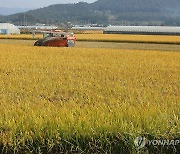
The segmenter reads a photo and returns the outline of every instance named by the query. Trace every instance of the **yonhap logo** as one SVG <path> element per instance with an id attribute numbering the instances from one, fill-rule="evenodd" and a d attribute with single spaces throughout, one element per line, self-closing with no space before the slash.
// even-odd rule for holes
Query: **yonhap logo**
<path id="1" fill-rule="evenodd" d="M 134 144 L 136 148 L 140 149 L 145 147 L 146 143 L 146 138 L 144 137 L 138 137 L 134 140 Z"/>
<path id="2" fill-rule="evenodd" d="M 161 146 L 176 146 L 180 144 L 180 140 L 149 140 L 142 136 L 139 137 L 138 137 L 134 140 L 134 144 L 137 149 L 141 149 L 145 147 L 146 145 Z"/>

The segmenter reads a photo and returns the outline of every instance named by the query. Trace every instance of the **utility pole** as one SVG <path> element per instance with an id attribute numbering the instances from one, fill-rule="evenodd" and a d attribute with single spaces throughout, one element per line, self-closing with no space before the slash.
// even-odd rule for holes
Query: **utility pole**
<path id="1" fill-rule="evenodd" d="M 24 28 L 25 26 L 25 12 L 24 14 Z"/>

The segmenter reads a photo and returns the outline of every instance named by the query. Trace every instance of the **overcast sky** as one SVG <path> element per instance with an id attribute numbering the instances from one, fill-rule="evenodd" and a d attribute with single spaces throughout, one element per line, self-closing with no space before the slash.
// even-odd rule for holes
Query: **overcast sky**
<path id="1" fill-rule="evenodd" d="M 95 1 L 97 0 L 0 0 L 0 7 L 5 7 L 12 8 L 16 7 L 23 8 L 38 8 L 46 6 L 53 4 L 68 3 L 75 3 L 83 1 L 86 2 L 90 3 Z"/>

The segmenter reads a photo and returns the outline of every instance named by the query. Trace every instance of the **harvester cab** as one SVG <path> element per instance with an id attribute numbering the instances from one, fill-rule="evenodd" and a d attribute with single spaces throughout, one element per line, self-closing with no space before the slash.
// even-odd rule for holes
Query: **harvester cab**
<path id="1" fill-rule="evenodd" d="M 74 33 L 62 32 L 55 32 L 43 31 L 43 39 L 40 39 L 34 43 L 34 46 L 45 46 L 60 47 L 74 47 L 75 45 L 76 39 L 74 35 Z"/>

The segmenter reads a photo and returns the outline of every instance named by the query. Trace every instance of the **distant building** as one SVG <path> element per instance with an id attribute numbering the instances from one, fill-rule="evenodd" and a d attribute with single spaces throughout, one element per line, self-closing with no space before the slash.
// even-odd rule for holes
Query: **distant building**
<path id="1" fill-rule="evenodd" d="M 106 28 L 104 27 L 98 27 L 84 26 L 80 26 L 76 25 L 70 29 L 75 30 L 104 30 Z"/>
<path id="2" fill-rule="evenodd" d="M 20 32 L 19 28 L 12 24 L 8 23 L 0 23 L 0 34 L 20 34 Z"/>
<path id="3" fill-rule="evenodd" d="M 52 26 L 47 26 L 43 24 L 36 24 L 38 25 L 28 26 L 18 26 L 19 29 L 23 29 L 32 30 L 30 29 L 39 30 L 47 30 L 58 29 L 58 27 L 56 26 L 50 25 Z"/>
<path id="4" fill-rule="evenodd" d="M 159 26 L 109 26 L 105 28 L 103 33 L 106 34 L 145 34 L 154 35 L 152 34 L 159 35 L 180 35 L 180 27 L 175 27 Z"/>

